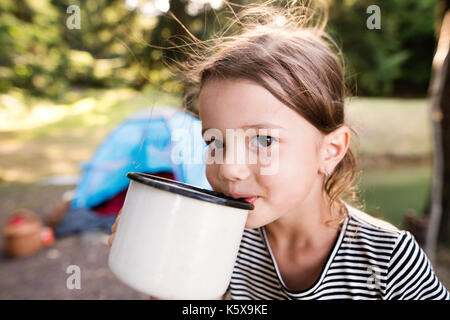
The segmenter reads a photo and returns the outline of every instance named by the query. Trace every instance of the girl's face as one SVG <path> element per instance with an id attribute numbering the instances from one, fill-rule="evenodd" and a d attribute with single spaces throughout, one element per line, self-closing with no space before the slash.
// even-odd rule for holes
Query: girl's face
<path id="1" fill-rule="evenodd" d="M 207 143 L 211 140 L 208 148 L 216 155 L 222 150 L 223 161 L 206 165 L 206 176 L 214 191 L 236 198 L 247 198 L 258 196 L 254 203 L 254 210 L 249 212 L 246 228 L 258 228 L 282 217 L 294 214 L 320 194 L 322 189 L 323 177 L 320 173 L 321 165 L 321 147 L 324 135 L 297 113 L 277 100 L 269 91 L 254 82 L 238 79 L 240 80 L 210 80 L 205 83 L 199 95 L 199 112 L 203 130 L 214 129 L 219 130 L 222 136 L 211 139 L 204 133 L 204 138 Z M 227 129 L 241 129 L 243 133 L 250 128 L 254 128 L 254 135 L 250 130 L 244 140 L 236 139 L 234 144 L 227 140 Z M 246 161 L 238 162 L 235 157 L 234 161 L 228 161 L 225 156 L 231 152 L 237 154 L 241 149 L 246 151 Z M 250 156 L 256 156 L 258 161 L 249 162 Z M 265 158 L 260 158 L 260 154 L 266 154 Z M 278 134 L 271 138 L 272 133 L 275 134 L 278 129 Z M 267 129 L 262 135 L 260 129 Z"/>

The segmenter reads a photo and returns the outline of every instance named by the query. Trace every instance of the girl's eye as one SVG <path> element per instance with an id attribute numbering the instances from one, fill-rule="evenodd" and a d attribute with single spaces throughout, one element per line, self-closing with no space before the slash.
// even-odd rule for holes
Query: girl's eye
<path id="1" fill-rule="evenodd" d="M 251 143 L 256 147 L 261 147 L 265 148 L 270 147 L 275 140 L 275 138 L 271 136 L 258 135 L 253 137 Z"/>
<path id="2" fill-rule="evenodd" d="M 211 139 L 213 140 L 205 141 L 205 142 L 207 146 L 210 146 L 216 148 L 223 148 L 223 142 L 221 140 Z"/>

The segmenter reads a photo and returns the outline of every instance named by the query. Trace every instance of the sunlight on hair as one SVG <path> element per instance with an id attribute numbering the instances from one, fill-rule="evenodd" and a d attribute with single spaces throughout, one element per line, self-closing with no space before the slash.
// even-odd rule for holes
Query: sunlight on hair
<path id="1" fill-rule="evenodd" d="M 223 0 L 189 0 L 189 1 L 186 7 L 186 11 L 189 15 L 193 16 L 197 15 L 209 5 L 212 9 L 216 10 L 220 8 L 223 4 Z"/>
<path id="2" fill-rule="evenodd" d="M 137 9 L 138 5 L 139 7 L 139 2 L 141 1 L 137 0 L 126 0 L 125 3 L 125 5 L 126 9 L 127 9 L 131 11 Z"/>
<path id="3" fill-rule="evenodd" d="M 146 17 L 155 17 L 164 13 L 167 13 L 170 9 L 170 4 L 169 0 L 149 0 L 145 1 L 135 0 L 125 0 L 125 6 L 128 10 L 132 11 L 137 9 Z M 185 9 L 187 14 L 191 16 L 195 16 L 206 10 L 210 8 L 214 10 L 218 10 L 223 6 L 224 2 L 223 0 L 186 0 L 187 3 Z"/>
<path id="4" fill-rule="evenodd" d="M 285 20 L 287 19 L 283 16 L 280 15 L 275 18 L 275 24 L 280 27 L 285 25 L 287 20 Z"/>
<path id="5" fill-rule="evenodd" d="M 160 15 L 161 13 L 165 13 L 170 10 L 170 5 L 169 0 L 158 0 L 144 1 L 142 2 L 138 0 L 125 0 L 125 7 L 130 11 L 138 9 L 145 17 L 154 17 Z"/>

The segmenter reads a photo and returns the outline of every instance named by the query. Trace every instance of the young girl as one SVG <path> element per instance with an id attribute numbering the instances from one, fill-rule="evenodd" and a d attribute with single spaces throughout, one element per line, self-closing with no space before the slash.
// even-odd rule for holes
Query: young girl
<path id="1" fill-rule="evenodd" d="M 326 19 L 314 21 L 305 6 L 293 6 L 280 10 L 266 4 L 253 6 L 240 11 L 236 18 L 243 31 L 236 36 L 221 39 L 215 46 L 207 47 L 204 55 L 200 55 L 182 65 L 188 87 L 186 101 L 197 99 L 199 114 L 205 132 L 214 129 L 222 133 L 222 138 L 205 134 L 205 139 L 211 154 L 220 150 L 225 154 L 234 151 L 229 148 L 244 147 L 247 153 L 259 155 L 263 152 L 270 155 L 270 163 L 227 161 L 207 164 L 206 175 L 214 190 L 235 198 L 244 198 L 255 206 L 249 213 L 227 296 L 237 299 L 450 299 L 449 293 L 437 278 L 429 261 L 411 234 L 373 217 L 348 204 L 344 198 L 347 194 L 354 195 L 353 182 L 356 170 L 355 156 L 349 147 L 352 129 L 344 122 L 344 103 L 346 92 L 344 72 L 339 52 L 335 52 L 333 42 L 324 31 Z M 255 129 L 257 134 L 245 138 L 243 147 L 226 140 L 226 130 Z M 274 174 L 263 174 L 261 170 L 269 165 L 277 169 Z M 119 219 L 111 229 L 114 234 Z"/>

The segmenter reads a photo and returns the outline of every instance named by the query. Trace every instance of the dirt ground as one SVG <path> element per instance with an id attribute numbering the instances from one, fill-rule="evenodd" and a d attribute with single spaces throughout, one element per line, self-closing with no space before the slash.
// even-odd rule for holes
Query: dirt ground
<path id="1" fill-rule="evenodd" d="M 107 263 L 109 248 L 107 243 L 108 233 L 100 231 L 91 231 L 77 234 L 58 239 L 51 247 L 46 247 L 34 254 L 23 258 L 13 259 L 7 257 L 3 250 L 0 257 L 0 299 L 149 299 L 148 295 L 141 294 L 131 289 L 118 280 L 109 269 Z M 64 192 L 73 188 L 73 186 L 42 186 L 34 184 L 20 184 L 10 185 L 0 184 L 0 224 L 3 225 L 9 213 L 13 210 L 19 208 L 26 208 L 34 211 L 42 218 L 54 204 L 58 202 Z M 74 288 L 70 277 L 74 274 L 72 269 L 67 267 L 77 265 L 80 269 L 80 289 Z M 2 249 L 4 242 L 3 237 L 0 243 Z M 66 285 L 69 280 L 69 289 Z"/>
<path id="2" fill-rule="evenodd" d="M 149 296 L 134 291 L 119 281 L 108 268 L 107 261 L 109 250 L 107 242 L 108 234 L 100 231 L 92 231 L 58 239 L 53 246 L 47 247 L 36 253 L 27 257 L 19 259 L 10 259 L 2 252 L 0 259 L 0 299 L 145 299 Z M 43 186 L 35 184 L 24 184 L 6 185 L 0 183 L 0 225 L 3 225 L 9 213 L 13 210 L 21 207 L 33 210 L 42 218 L 50 208 L 58 202 L 64 192 L 73 188 L 73 186 Z M 447 288 L 450 288 L 450 250 L 441 248 L 438 253 L 434 268 L 439 278 Z M 71 288 L 66 285 L 72 273 L 68 267 L 73 265 L 78 266 L 80 271 L 80 288 Z M 1 239 L 0 245 L 3 249 L 3 239 Z"/>
<path id="3" fill-rule="evenodd" d="M 125 299 L 149 299 L 146 295 L 136 292 L 123 284 L 112 274 L 107 265 L 109 247 L 106 242 L 107 235 L 99 232 L 89 232 L 72 236 L 59 240 L 51 247 L 45 248 L 36 254 L 20 259 L 11 259 L 3 255 L 0 260 L 0 299 Z M 72 277 L 74 270 L 68 267 L 73 265 L 78 266 L 80 271 L 80 285 L 79 289 L 73 286 L 74 282 Z"/>

